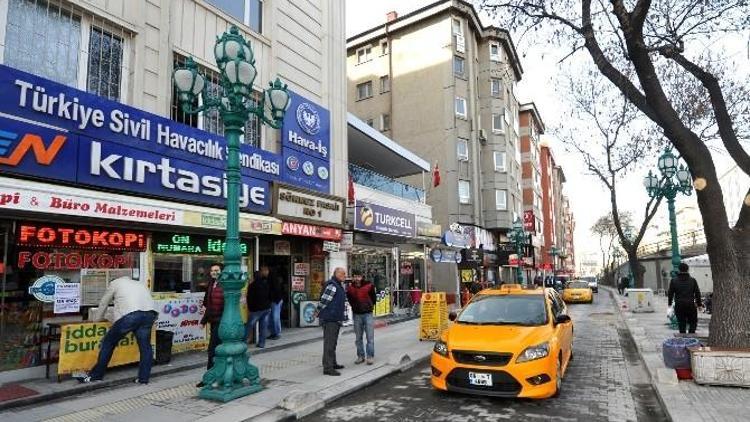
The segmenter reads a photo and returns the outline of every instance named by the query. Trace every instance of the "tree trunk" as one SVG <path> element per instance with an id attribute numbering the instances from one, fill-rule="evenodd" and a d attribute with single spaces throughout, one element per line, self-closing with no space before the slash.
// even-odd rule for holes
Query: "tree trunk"
<path id="1" fill-rule="evenodd" d="M 629 267 L 633 275 L 634 279 L 634 288 L 644 288 L 644 280 L 645 268 L 639 263 L 636 249 L 634 244 L 634 248 L 627 250 Z"/>
<path id="2" fill-rule="evenodd" d="M 750 265 L 750 237 L 739 230 L 730 236 L 732 247 L 725 249 L 718 249 L 709 242 L 708 247 L 714 284 L 714 290 L 712 307 L 713 311 L 709 329 L 709 345 L 733 348 L 750 348 Z M 706 226 L 705 230 L 707 237 L 709 232 L 716 231 Z"/>

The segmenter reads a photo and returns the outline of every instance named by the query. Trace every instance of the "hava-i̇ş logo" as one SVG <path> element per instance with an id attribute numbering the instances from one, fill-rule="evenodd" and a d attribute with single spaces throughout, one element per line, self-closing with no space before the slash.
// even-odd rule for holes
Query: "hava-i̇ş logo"
<path id="1" fill-rule="evenodd" d="M 297 107 L 296 115 L 298 124 L 303 131 L 310 135 L 316 135 L 320 130 L 320 117 L 317 110 L 311 104 L 304 102 Z"/>
<path id="2" fill-rule="evenodd" d="M 0 130 L 0 165 L 5 165 L 14 167 L 19 165 L 28 152 L 31 150 L 37 163 L 41 165 L 50 165 L 66 142 L 66 136 L 60 135 L 56 135 L 48 148 L 41 136 L 35 134 L 29 133 L 24 134 L 13 148 L 14 143 L 19 137 L 18 133 Z"/>
<path id="3" fill-rule="evenodd" d="M 361 208 L 360 215 L 360 219 L 363 224 L 368 227 L 372 225 L 374 221 L 374 214 L 371 208 L 365 206 Z"/>

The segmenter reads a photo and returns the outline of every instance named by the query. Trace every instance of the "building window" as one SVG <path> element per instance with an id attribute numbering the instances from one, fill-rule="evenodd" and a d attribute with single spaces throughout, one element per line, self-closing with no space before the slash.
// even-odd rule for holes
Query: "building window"
<path id="1" fill-rule="evenodd" d="M 470 190 L 470 182 L 465 180 L 458 180 L 458 186 L 459 202 L 462 204 L 469 204 L 471 199 Z"/>
<path id="2" fill-rule="evenodd" d="M 380 43 L 381 55 L 385 55 L 388 54 L 388 49 L 389 45 L 388 44 L 388 40 L 381 40 Z"/>
<path id="3" fill-rule="evenodd" d="M 496 210 L 501 210 L 503 211 L 507 210 L 507 193 L 505 190 L 501 190 L 497 189 L 499 190 L 495 190 L 496 206 Z"/>
<path id="4" fill-rule="evenodd" d="M 382 114 L 380 119 L 381 127 L 381 131 L 386 131 L 390 130 L 391 127 L 390 116 L 389 114 Z"/>
<path id="5" fill-rule="evenodd" d="M 387 75 L 385 75 L 380 77 L 380 92 L 382 93 L 389 92 L 391 88 L 390 77 Z"/>
<path id="6" fill-rule="evenodd" d="M 462 57 L 456 56 L 454 56 L 454 74 L 455 74 L 459 76 L 463 76 L 465 72 L 465 61 Z"/>
<path id="7" fill-rule="evenodd" d="M 368 82 L 361 83 L 357 85 L 357 100 L 367 99 L 373 96 L 372 87 L 372 81 L 366 81 Z"/>
<path id="8" fill-rule="evenodd" d="M 501 51 L 500 44 L 495 42 L 493 42 L 489 44 L 490 52 L 490 59 L 491 61 L 500 62 L 501 60 Z"/>
<path id="9" fill-rule="evenodd" d="M 454 18 L 452 20 L 452 24 L 453 34 L 456 35 L 463 35 L 462 24 L 460 19 Z"/>
<path id="10" fill-rule="evenodd" d="M 199 114 L 192 114 L 184 113 L 180 106 L 176 90 L 173 85 L 172 92 L 171 119 L 178 122 L 222 136 L 224 135 L 224 125 L 218 110 L 213 109 Z M 240 142 L 260 148 L 261 146 L 262 136 L 261 123 L 259 118 L 255 115 L 251 115 L 246 123 L 243 134 L 240 138 Z M 211 69 L 199 65 L 199 71 L 205 76 L 206 90 L 211 96 L 217 96 L 221 93 L 220 75 Z M 173 68 L 185 66 L 185 57 L 180 55 L 175 55 L 174 58 Z M 253 96 L 252 105 L 257 107 L 261 102 L 262 94 L 256 91 Z M 193 104 L 194 108 L 200 106 L 201 99 L 196 98 Z"/>
<path id="11" fill-rule="evenodd" d="M 262 33 L 262 22 L 263 0 L 205 0 L 209 3 L 217 7 L 241 22 L 255 32 Z"/>
<path id="12" fill-rule="evenodd" d="M 456 115 L 462 118 L 466 118 L 467 116 L 467 110 L 466 99 L 462 97 L 456 97 L 455 100 L 455 109 Z"/>
<path id="13" fill-rule="evenodd" d="M 123 44 L 123 39 L 98 28 L 91 28 L 89 40 L 89 49 L 88 72 L 87 91 L 109 99 L 116 100 L 120 100 L 120 93 L 122 70 Z"/>
<path id="14" fill-rule="evenodd" d="M 468 143 L 466 139 L 461 139 L 460 137 L 457 141 L 457 157 L 459 161 L 468 161 L 469 156 L 468 155 Z"/>
<path id="15" fill-rule="evenodd" d="M 372 47 L 368 46 L 367 47 L 363 47 L 357 50 L 357 63 L 359 64 L 367 62 L 371 60 L 372 58 L 371 53 L 372 55 Z"/>
<path id="16" fill-rule="evenodd" d="M 501 114 L 497 114 L 493 113 L 492 116 L 492 131 L 495 133 L 503 133 L 504 131 L 504 126 L 503 115 Z"/>
<path id="17" fill-rule="evenodd" d="M 501 91 L 502 87 L 501 80 L 497 78 L 491 78 L 490 83 L 491 81 L 491 96 L 496 97 L 500 97 L 501 95 Z"/>
<path id="18" fill-rule="evenodd" d="M 90 17 L 77 15 L 70 10 L 46 1 L 10 0 L 7 4 L 7 23 L 5 27 L 4 64 L 63 84 L 81 89 L 114 100 L 124 101 L 125 81 L 122 76 L 127 74 L 126 33 L 120 30 L 120 37 L 93 25 Z"/>
<path id="19" fill-rule="evenodd" d="M 505 152 L 503 152 L 495 151 L 493 155 L 494 161 L 494 165 L 495 171 L 500 172 L 505 172 L 506 170 L 506 156 Z"/>

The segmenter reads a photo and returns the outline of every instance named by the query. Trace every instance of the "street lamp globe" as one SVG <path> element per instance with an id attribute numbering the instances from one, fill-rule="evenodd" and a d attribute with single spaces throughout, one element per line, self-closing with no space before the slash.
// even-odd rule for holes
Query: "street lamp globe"
<path id="1" fill-rule="evenodd" d="M 232 87 L 233 92 L 245 96 L 249 96 L 252 91 L 252 84 L 258 72 L 252 64 L 240 58 L 236 58 L 233 60 L 229 61 L 225 64 L 224 71 L 225 74 Z"/>
<path id="2" fill-rule="evenodd" d="M 658 179 L 653 173 L 650 169 L 648 174 L 644 179 L 643 183 L 647 190 L 649 194 L 652 194 L 656 188 L 657 188 L 659 183 Z"/>
<path id="3" fill-rule="evenodd" d="M 680 167 L 676 174 L 678 180 L 682 188 L 689 188 L 691 184 L 691 176 L 689 171 L 685 166 L 681 165 L 680 166 Z"/>
<path id="4" fill-rule="evenodd" d="M 252 65 L 255 63 L 252 50 L 243 37 L 241 36 L 237 27 L 232 26 L 228 32 L 223 33 L 221 37 L 217 37 L 217 41 L 214 49 L 214 53 L 219 70 L 223 70 L 228 63 L 237 59 L 242 59 Z"/>
<path id="5" fill-rule="evenodd" d="M 667 177 L 672 177 L 677 170 L 677 158 L 672 154 L 671 149 L 666 149 L 664 153 L 659 157 L 658 162 L 658 167 L 661 172 Z"/>
<path id="6" fill-rule="evenodd" d="M 282 120 L 286 110 L 289 108 L 291 100 L 290 96 L 287 90 L 287 85 L 282 83 L 278 78 L 273 83 L 269 82 L 270 88 L 266 91 L 266 95 L 271 108 L 271 115 L 274 120 L 278 121 Z"/>
<path id="7" fill-rule="evenodd" d="M 196 63 L 189 56 L 185 62 L 185 67 L 175 69 L 173 76 L 179 101 L 182 103 L 192 104 L 194 100 L 203 90 L 205 86 L 205 77 L 199 73 Z"/>

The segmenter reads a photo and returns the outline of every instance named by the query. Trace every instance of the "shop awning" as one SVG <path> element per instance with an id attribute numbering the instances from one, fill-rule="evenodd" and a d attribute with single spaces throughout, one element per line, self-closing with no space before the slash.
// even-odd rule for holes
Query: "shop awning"
<path id="1" fill-rule="evenodd" d="M 418 174 L 430 171 L 430 164 L 426 161 L 350 113 L 347 114 L 348 128 L 347 132 L 348 142 L 349 162 L 364 168 L 372 170 L 389 177 L 396 178 Z"/>

